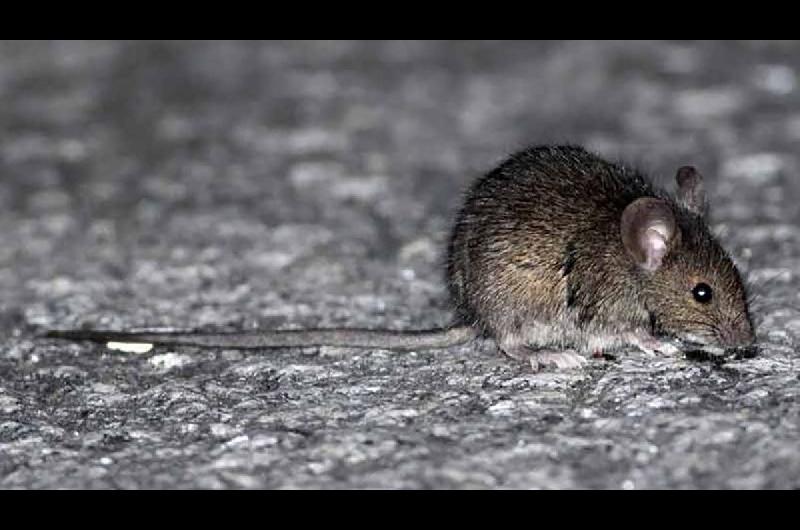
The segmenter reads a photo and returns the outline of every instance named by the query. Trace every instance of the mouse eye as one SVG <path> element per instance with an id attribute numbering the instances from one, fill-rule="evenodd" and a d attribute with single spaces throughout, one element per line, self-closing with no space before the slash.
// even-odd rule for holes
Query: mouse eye
<path id="1" fill-rule="evenodd" d="M 710 302 L 712 298 L 712 289 L 708 284 L 700 282 L 692 290 L 693 298 L 698 302 L 706 304 Z"/>

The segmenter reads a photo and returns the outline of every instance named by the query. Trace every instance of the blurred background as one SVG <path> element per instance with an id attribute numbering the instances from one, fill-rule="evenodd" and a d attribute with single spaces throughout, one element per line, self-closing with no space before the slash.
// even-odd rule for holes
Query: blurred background
<path id="1" fill-rule="evenodd" d="M 798 143 L 800 139 L 800 43 L 793 41 L 558 41 L 38 42 L 2 41 L 0 51 L 0 333 L 5 345 L 0 361 L 0 405 L 13 421 L 0 425 L 0 442 L 12 440 L 21 456 L 0 461 L 0 470 L 18 470 L 0 485 L 61 484 L 71 468 L 70 484 L 109 484 L 86 470 L 98 453 L 83 433 L 135 427 L 152 438 L 152 447 L 187 451 L 186 440 L 223 440 L 248 431 L 225 423 L 246 413 L 234 408 L 273 383 L 252 389 L 233 376 L 219 384 L 243 393 L 211 404 L 197 396 L 217 395 L 208 388 L 186 397 L 187 406 L 207 407 L 195 416 L 162 409 L 145 389 L 158 384 L 167 400 L 237 363 L 213 352 L 157 366 L 149 360 L 87 355 L 91 346 L 36 341 L 31 328 L 174 326 L 227 328 L 355 326 L 409 328 L 442 325 L 450 320 L 441 264 L 449 226 L 466 185 L 513 152 L 531 144 L 568 141 L 638 166 L 671 188 L 677 166 L 693 164 L 707 177 L 714 227 L 774 307 L 760 312 L 763 336 L 774 343 L 759 374 L 778 379 L 746 389 L 756 417 L 785 418 L 789 409 L 759 409 L 765 396 L 794 396 L 786 367 L 800 331 L 797 304 L 800 198 Z M 689 466 L 717 466 L 729 484 L 797 484 L 796 425 L 772 432 L 767 461 L 740 460 L 755 441 L 747 437 L 717 460 L 687 442 L 681 429 L 665 436 L 650 468 L 639 467 L 635 448 L 646 425 L 618 423 L 620 454 L 599 447 L 588 469 L 583 448 L 596 443 L 577 434 L 588 417 L 617 417 L 619 401 L 604 397 L 610 386 L 644 410 L 674 390 L 672 425 L 689 425 L 700 407 L 727 411 L 740 402 L 745 369 L 732 380 L 692 364 L 693 376 L 673 368 L 655 387 L 641 372 L 629 378 L 612 367 L 587 384 L 581 376 L 555 376 L 545 393 L 528 398 L 550 402 L 549 411 L 531 408 L 518 424 L 472 416 L 475 409 L 457 404 L 493 399 L 528 382 L 486 387 L 486 373 L 517 369 L 490 354 L 464 353 L 466 365 L 380 365 L 380 357 L 335 361 L 355 379 L 325 379 L 316 365 L 285 377 L 280 393 L 297 396 L 295 403 L 365 384 L 369 371 L 398 374 L 388 400 L 417 408 L 419 394 L 436 395 L 454 380 L 456 398 L 444 405 L 460 436 L 493 432 L 495 438 L 470 442 L 490 449 L 508 434 L 512 445 L 537 425 L 538 415 L 563 410 L 562 431 L 584 443 L 562 457 L 576 466 L 549 468 L 550 456 L 521 467 L 515 456 L 499 464 L 473 446 L 465 454 L 485 456 L 483 476 L 469 456 L 454 463 L 460 474 L 428 478 L 435 483 L 491 485 L 495 470 L 507 469 L 502 484 L 618 487 L 623 479 L 654 485 L 698 484 Z M 215 472 L 179 466 L 168 454 L 154 459 L 168 471 L 160 479 L 133 447 L 127 456 L 146 468 L 125 467 L 128 485 L 223 484 Z M 352 395 L 335 411 L 307 412 L 292 424 L 316 426 L 338 440 L 330 446 L 339 451 L 363 426 L 361 416 L 336 428 L 324 420 L 366 410 L 380 420 L 385 402 L 366 400 L 353 410 Z M 289 466 L 265 482 L 245 454 L 241 484 L 277 484 L 306 477 L 311 485 L 337 479 Z M 29 450 L 52 443 L 71 456 L 31 465 Z M 723 415 L 691 425 L 709 436 L 741 420 Z M 593 416 L 579 412 L 571 392 L 576 380 L 583 382 Z M 297 356 L 266 361 L 264 374 L 298 360 Z M 66 440 L 74 430 L 83 449 L 70 454 Z M 467 398 L 469 369 L 483 376 Z M 200 425 L 194 434 L 170 429 L 187 423 Z M 390 485 L 392 473 L 381 475 L 369 484 Z M 281 407 L 266 393 L 258 407 Z M 410 464 L 410 485 L 421 474 Z M 701 386 L 690 392 L 682 376 Z M 174 368 L 181 378 L 161 378 Z M 716 402 L 690 400 L 712 394 Z M 729 475 L 745 468 L 738 483 Z M 439 469 L 423 459 L 420 469 Z"/>
<path id="2" fill-rule="evenodd" d="M 63 324 L 103 320 L 155 303 L 153 292 L 170 304 L 190 304 L 179 313 L 215 304 L 252 304 L 245 319 L 270 316 L 276 292 L 319 300 L 321 284 L 332 296 L 338 287 L 370 280 L 358 292 L 375 293 L 396 279 L 405 298 L 410 275 L 425 279 L 432 299 L 440 298 L 437 258 L 461 191 L 473 179 L 516 150 L 533 143 L 573 142 L 638 165 L 671 186 L 675 167 L 693 163 L 708 177 L 719 225 L 734 225 L 741 247 L 768 228 L 769 237 L 793 234 L 798 215 L 797 143 L 800 138 L 799 46 L 797 42 L 412 42 L 69 42 L 3 42 L 0 46 L 0 214 L 4 243 L 0 249 L 0 281 L 6 307 L 47 294 L 47 301 L 27 306 L 29 321 L 45 323 L 56 316 Z M 116 300 L 142 291 L 148 294 L 121 309 Z M 201 319 L 222 323 L 237 319 L 214 311 Z M 301 272 L 290 270 L 304 259 L 325 259 Z M 403 304 L 402 314 L 425 312 L 428 299 L 412 311 Z M 384 268 L 369 269 L 378 260 Z"/>

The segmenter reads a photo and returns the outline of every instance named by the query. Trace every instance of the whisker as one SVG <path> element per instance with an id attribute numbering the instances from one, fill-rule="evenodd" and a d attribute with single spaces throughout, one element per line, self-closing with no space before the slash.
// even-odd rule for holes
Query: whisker
<path id="1" fill-rule="evenodd" d="M 680 320 L 671 321 L 675 324 L 680 325 L 684 325 L 695 326 L 703 328 L 714 328 L 714 324 L 711 322 L 696 320 L 691 320 L 684 319 Z"/>

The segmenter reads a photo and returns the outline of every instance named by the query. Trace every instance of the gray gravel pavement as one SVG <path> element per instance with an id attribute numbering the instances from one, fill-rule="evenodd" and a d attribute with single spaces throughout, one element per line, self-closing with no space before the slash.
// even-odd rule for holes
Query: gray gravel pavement
<path id="1" fill-rule="evenodd" d="M 800 406 L 798 285 L 800 242 L 800 44 L 789 42 L 600 42 L 217 42 L 143 43 L 110 42 L 0 43 L 0 488 L 800 488 Z M 666 181 L 679 165 L 694 164 L 707 176 L 715 226 L 761 294 L 757 308 L 762 355 L 721 365 L 684 358 L 649 358 L 633 350 L 612 361 L 594 359 L 584 371 L 533 373 L 497 354 L 492 342 L 406 354 L 326 348 L 264 352 L 156 348 L 148 353 L 123 353 L 98 345 L 38 339 L 40 328 L 173 326 L 236 329 L 348 326 L 422 329 L 450 320 L 440 253 L 461 191 L 473 179 L 522 146 L 564 140 L 637 163 Z"/>

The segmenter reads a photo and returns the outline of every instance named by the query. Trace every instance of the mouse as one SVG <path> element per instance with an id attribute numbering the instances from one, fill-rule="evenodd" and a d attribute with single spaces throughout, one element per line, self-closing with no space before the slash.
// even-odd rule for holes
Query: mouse
<path id="1" fill-rule="evenodd" d="M 675 175 L 676 190 L 671 193 L 655 184 L 645 173 L 625 163 L 608 160 L 578 145 L 534 145 L 510 155 L 495 168 L 474 180 L 464 193 L 446 245 L 443 269 L 454 318 L 449 326 L 425 330 L 316 329 L 213 333 L 196 330 L 170 331 L 48 330 L 46 338 L 238 349 L 258 349 L 326 346 L 407 351 L 452 347 L 479 338 L 491 338 L 505 357 L 528 364 L 533 368 L 579 369 L 588 359 L 633 346 L 648 355 L 701 351 L 719 358 L 755 349 L 755 334 L 745 282 L 733 260 L 710 230 L 707 221 L 709 206 L 701 173 L 694 166 L 680 166 Z"/>

